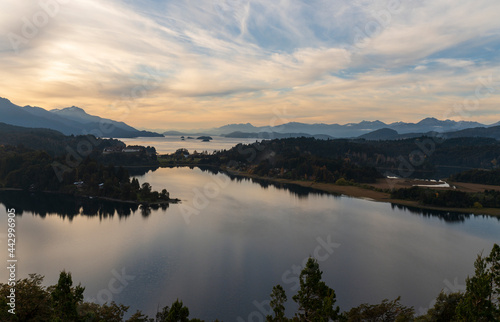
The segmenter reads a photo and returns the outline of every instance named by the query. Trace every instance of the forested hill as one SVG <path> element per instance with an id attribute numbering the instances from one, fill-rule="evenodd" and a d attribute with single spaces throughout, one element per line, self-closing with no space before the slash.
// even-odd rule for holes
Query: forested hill
<path id="1" fill-rule="evenodd" d="M 97 149 L 101 150 L 109 146 L 124 145 L 121 141 L 114 139 L 104 139 L 96 138 L 92 135 L 68 136 L 54 130 L 38 128 L 29 128 L 11 125 L 0 122 L 0 145 L 4 145 L 21 146 L 32 149 L 45 151 L 52 156 L 66 154 L 71 150 L 76 151 L 79 149 L 88 148 Z"/>
<path id="2" fill-rule="evenodd" d="M 492 170 L 476 169 L 465 171 L 454 175 L 449 179 L 452 181 L 474 183 L 492 185 L 500 185 L 500 167 Z"/>
<path id="3" fill-rule="evenodd" d="M 500 142 L 494 139 L 482 138 L 457 138 L 444 140 L 430 137 L 390 141 L 374 141 L 339 139 L 335 140 L 319 140 L 312 138 L 297 138 L 279 139 L 246 145 L 241 144 L 229 150 L 220 152 L 212 156 L 205 157 L 201 162 L 223 165 L 229 164 L 242 168 L 251 169 L 259 174 L 297 178 L 301 177 L 316 180 L 321 177 L 330 176 L 329 172 L 333 173 L 333 178 L 328 178 L 327 182 L 344 176 L 342 170 L 348 170 L 348 174 L 356 181 L 357 175 L 367 176 L 365 182 L 371 182 L 375 177 L 369 168 L 376 168 L 380 174 L 392 173 L 399 176 L 411 176 L 442 177 L 459 172 L 464 168 L 478 168 L 491 169 L 500 163 Z M 443 167 L 450 171 L 443 176 Z M 321 171 L 326 166 L 328 172 Z M 275 172 L 288 172 L 289 174 L 277 173 Z"/>

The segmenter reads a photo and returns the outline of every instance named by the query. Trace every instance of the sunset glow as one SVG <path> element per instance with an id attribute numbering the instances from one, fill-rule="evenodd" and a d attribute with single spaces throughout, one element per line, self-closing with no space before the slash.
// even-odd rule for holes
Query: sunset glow
<path id="1" fill-rule="evenodd" d="M 85 109 L 87 113 L 125 122 L 137 128 L 166 129 L 208 128 L 231 123 L 251 123 L 258 126 L 273 125 L 294 121 L 308 123 L 345 123 L 370 120 L 415 122 L 430 116 L 440 119 L 472 120 L 488 124 L 498 122 L 499 91 L 500 2 L 493 0 L 466 1 L 324 0 L 306 1 L 220 0 L 196 1 L 42 0 L 29 3 L 7 0 L 0 3 L 0 26 L 4 36 L 0 40 L 0 96 L 10 99 L 14 104 L 39 106 L 49 110 L 75 105 Z"/>

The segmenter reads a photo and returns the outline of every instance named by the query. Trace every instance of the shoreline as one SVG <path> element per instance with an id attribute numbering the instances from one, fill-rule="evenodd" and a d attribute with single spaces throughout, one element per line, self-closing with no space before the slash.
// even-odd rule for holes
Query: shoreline
<path id="1" fill-rule="evenodd" d="M 159 206 L 171 204 L 176 204 L 181 202 L 181 200 L 177 198 L 173 199 L 164 200 L 155 202 L 143 202 L 136 200 L 125 200 L 107 197 L 96 196 L 82 195 L 56 191 L 30 191 L 33 192 L 39 192 L 51 194 L 72 196 L 74 197 L 81 198 L 101 200 L 114 202 L 126 204 L 131 204 L 141 206 Z M 30 192 L 29 190 L 25 190 L 18 188 L 0 188 L 0 191 L 16 191 L 20 192 L 24 191 L 26 192 Z"/>
<path id="2" fill-rule="evenodd" d="M 238 171 L 225 169 L 220 169 L 231 175 L 262 180 L 279 183 L 296 185 L 308 188 L 319 190 L 327 193 L 338 194 L 354 198 L 362 199 L 377 202 L 382 202 L 427 210 L 432 210 L 454 212 L 477 215 L 488 215 L 500 217 L 500 209 L 496 208 L 484 208 L 480 209 L 472 208 L 454 208 L 438 207 L 420 204 L 416 201 L 397 199 L 392 199 L 389 193 L 377 191 L 356 186 L 342 186 L 331 183 L 322 183 L 311 181 L 304 181 L 276 178 L 263 177 Z"/>
<path id="3" fill-rule="evenodd" d="M 159 206 L 171 204 L 176 204 L 181 202 L 181 200 L 177 198 L 154 202 L 142 202 L 134 200 L 123 200 L 106 197 L 92 196 L 84 196 L 76 195 L 76 196 L 88 198 L 115 202 L 122 203 L 132 204 L 141 206 Z"/>

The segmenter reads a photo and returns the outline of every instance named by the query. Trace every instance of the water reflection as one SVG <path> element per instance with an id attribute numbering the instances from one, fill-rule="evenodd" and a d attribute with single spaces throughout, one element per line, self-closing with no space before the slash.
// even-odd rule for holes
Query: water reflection
<path id="1" fill-rule="evenodd" d="M 151 214 L 152 210 L 158 210 L 160 207 L 156 205 L 148 207 L 144 207 L 133 204 L 124 203 L 67 195 L 38 192 L 35 193 L 23 191 L 0 191 L 0 203 L 4 204 L 7 209 L 15 208 L 18 215 L 22 215 L 25 212 L 30 212 L 43 218 L 49 215 L 56 215 L 62 218 L 67 218 L 71 221 L 74 217 L 79 215 L 91 217 L 99 217 L 100 220 L 114 217 L 116 213 L 119 218 L 124 218 L 130 216 L 139 210 L 143 217 L 147 217 Z M 166 210 L 169 205 L 162 205 L 161 209 Z"/>
<path id="2" fill-rule="evenodd" d="M 457 212 L 426 209 L 402 205 L 395 204 L 391 204 L 391 208 L 400 210 L 407 211 L 412 214 L 420 215 L 424 217 L 429 217 L 427 218 L 435 217 L 449 223 L 460 223 L 465 222 L 466 219 L 470 219 L 473 216 L 487 218 L 495 218 L 500 222 L 500 217 L 496 216 L 488 215 L 476 215 L 468 213 Z"/>
<path id="3" fill-rule="evenodd" d="M 261 188 L 266 189 L 273 187 L 279 190 L 284 190 L 290 193 L 291 195 L 300 199 L 306 199 L 312 194 L 320 196 L 324 196 L 328 195 L 340 198 L 341 194 L 329 193 L 313 188 L 305 187 L 297 185 L 277 182 L 264 179 L 255 178 L 251 178 L 244 176 L 232 174 L 221 170 L 219 168 L 211 166 L 169 166 L 164 168 L 172 169 L 179 168 L 199 169 L 203 173 L 214 175 L 223 175 L 229 177 L 232 182 L 239 183 L 243 183 L 248 182 L 258 184 Z M 153 173 L 160 168 L 149 168 L 148 170 L 136 176 L 142 176 L 149 172 Z"/>
<path id="4" fill-rule="evenodd" d="M 153 172 L 160 168 L 158 167 L 160 166 L 146 167 L 141 167 L 137 166 L 139 167 L 125 167 L 127 170 L 130 176 L 142 176 L 149 172 L 149 171 Z"/>
<path id="5" fill-rule="evenodd" d="M 277 182 L 275 182 L 263 179 L 251 178 L 233 175 L 229 175 L 232 180 L 238 182 L 246 182 L 246 181 L 258 184 L 262 188 L 266 189 L 269 187 L 273 187 L 279 190 L 284 190 L 288 192 L 292 195 L 297 197 L 300 199 L 304 198 L 308 198 L 312 194 L 322 196 L 330 195 L 336 197 L 340 197 L 342 194 L 328 193 L 317 189 L 305 187 L 297 185 Z"/>
<path id="6" fill-rule="evenodd" d="M 129 211 L 136 214 L 124 220 L 115 219 L 122 210 L 91 200 L 65 200 L 55 195 L 8 195 L 0 192 L 0 202 L 29 214 L 18 218 L 21 240 L 17 252 L 24 257 L 19 276 L 35 272 L 47 276 L 47 284 L 57 284 L 58 272 L 64 269 L 73 273 L 75 283 L 86 285 L 85 296 L 94 299 L 108 284 L 114 270 L 136 276 L 120 294 L 113 294 L 113 301 L 130 306 L 130 313 L 139 309 L 153 317 L 159 308 L 172 303 L 179 297 L 190 308 L 191 316 L 211 321 L 215 320 L 234 321 L 240 316 L 246 318 L 256 310 L 254 303 L 268 299 L 273 286 L 280 282 L 286 288 L 287 296 L 295 295 L 294 283 L 283 279 L 284 274 L 298 265 L 318 247 L 318 237 L 342 245 L 320 264 L 325 282 L 336 291 L 339 305 L 343 311 L 363 303 L 378 303 L 385 298 L 394 298 L 401 295 L 405 305 L 426 306 L 445 287 L 444 280 L 461 281 L 474 272 L 473 262 L 480 251 L 490 249 L 494 242 L 498 243 L 500 225 L 498 220 L 465 215 L 461 224 L 428 217 L 437 213 L 417 210 L 353 198 L 337 197 L 300 187 L 262 182 L 240 177 L 231 179 L 216 169 L 161 168 L 145 175 L 140 180 L 150 182 L 156 191 L 165 187 L 176 197 L 182 198 L 184 205 L 193 205 L 194 192 L 213 182 L 224 182 L 226 186 L 187 224 L 181 205 L 172 205 L 166 214 L 152 209 L 142 212 L 148 219 L 143 221 L 140 207 Z M 99 212 L 114 214 L 114 220 L 97 220 Z M 74 216 L 72 223 L 50 214 Z M 89 218 L 82 216 L 84 207 L 96 217 Z M 0 206 L 0 218 L 7 214 Z M 298 279 L 297 273 L 286 276 Z M 131 207 L 119 203 L 116 207 Z M 29 216 L 30 211 L 40 215 Z"/>

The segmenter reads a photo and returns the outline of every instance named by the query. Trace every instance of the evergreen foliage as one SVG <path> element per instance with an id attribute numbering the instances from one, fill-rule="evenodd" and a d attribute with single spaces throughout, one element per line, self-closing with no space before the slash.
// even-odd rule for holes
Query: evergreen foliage
<path id="1" fill-rule="evenodd" d="M 475 275 L 466 279 L 466 292 L 446 294 L 442 292 L 437 296 L 435 305 L 424 315 L 415 317 L 414 308 L 401 305 L 399 297 L 392 301 L 385 299 L 379 304 L 372 305 L 365 303 L 340 314 L 339 306 L 335 307 L 336 299 L 335 292 L 321 280 L 322 274 L 317 261 L 310 257 L 300 274 L 300 289 L 292 298 L 298 305 L 298 311 L 292 319 L 286 318 L 284 305 L 287 300 L 286 292 L 281 285 L 273 286 L 270 304 L 273 314 L 266 317 L 266 321 L 310 321 L 314 322 L 339 321 L 387 321 L 391 322 L 402 321 L 500 321 L 500 246 L 495 243 L 488 257 L 479 255 L 474 263 Z M 7 312 L 9 308 L 7 300 L 11 287 L 7 284 L 0 283 L 0 321 L 30 321 L 121 322 L 129 307 L 114 302 L 102 304 L 83 302 L 83 286 L 73 286 L 72 274 L 62 271 L 57 284 L 49 287 L 42 286 L 43 276 L 32 274 L 29 278 L 18 280 L 16 284 L 16 315 Z M 138 310 L 125 322 L 199 322 L 203 320 L 189 318 L 189 310 L 181 301 L 177 300 L 170 306 L 166 306 L 156 314 L 156 319 L 150 318 Z"/>

